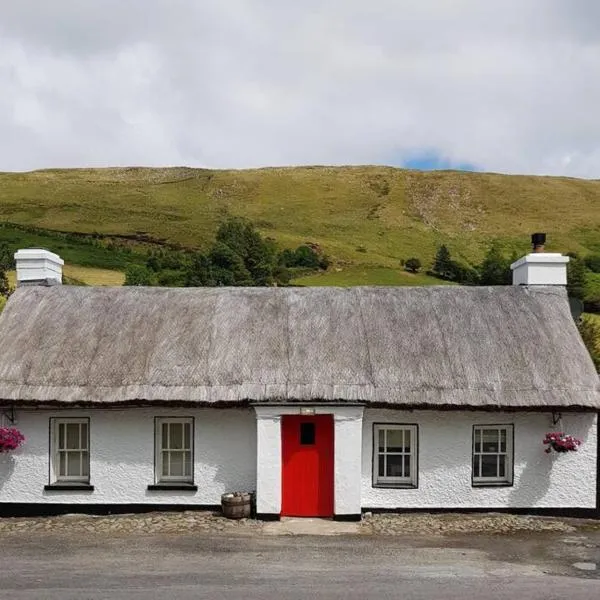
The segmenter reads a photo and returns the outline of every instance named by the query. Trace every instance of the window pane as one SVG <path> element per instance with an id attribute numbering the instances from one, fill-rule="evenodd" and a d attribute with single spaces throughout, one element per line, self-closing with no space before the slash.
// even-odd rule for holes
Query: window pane
<path id="1" fill-rule="evenodd" d="M 183 452 L 176 452 L 170 452 L 170 470 L 169 475 L 173 477 L 183 477 L 184 471 L 183 472 L 184 466 L 183 468 L 184 459 Z"/>
<path id="2" fill-rule="evenodd" d="M 474 442 L 474 451 L 477 452 L 481 452 L 481 430 L 479 429 L 475 429 Z"/>
<path id="3" fill-rule="evenodd" d="M 481 477 L 497 477 L 497 455 L 481 455 Z"/>
<path id="4" fill-rule="evenodd" d="M 387 469 L 386 476 L 391 477 L 403 477 L 403 455 L 387 455 Z"/>
<path id="5" fill-rule="evenodd" d="M 300 423 L 300 445 L 315 445 L 315 423 L 311 422 L 305 423 Z"/>
<path id="6" fill-rule="evenodd" d="M 62 477 L 66 476 L 67 472 L 66 471 L 66 455 L 64 452 L 60 452 L 59 455 L 59 476 Z"/>
<path id="7" fill-rule="evenodd" d="M 404 444 L 403 440 L 404 430 L 392 429 L 387 431 L 387 452 L 402 452 L 403 450 Z"/>
<path id="8" fill-rule="evenodd" d="M 481 463 L 480 458 L 481 460 L 481 455 L 475 455 L 473 458 L 473 473 L 474 477 L 481 477 L 480 467 Z"/>
<path id="9" fill-rule="evenodd" d="M 87 421 L 86 423 L 82 423 L 80 427 L 81 435 L 81 449 L 87 449 L 88 447 L 88 426 Z"/>
<path id="10" fill-rule="evenodd" d="M 184 455 L 184 475 L 187 477 L 191 477 L 192 473 L 192 465 L 191 452 L 185 452 Z"/>
<path id="11" fill-rule="evenodd" d="M 499 439 L 498 430 L 492 429 L 483 429 L 482 432 L 482 452 L 499 452 Z"/>
<path id="12" fill-rule="evenodd" d="M 503 455 L 498 456 L 498 458 L 499 463 L 498 464 L 498 476 L 503 478 L 506 477 L 506 465 L 505 461 L 506 457 Z"/>
<path id="13" fill-rule="evenodd" d="M 183 449 L 183 423 L 170 423 L 170 428 L 169 449 Z"/>
<path id="14" fill-rule="evenodd" d="M 385 451 L 385 430 L 381 429 L 380 429 L 378 433 L 379 442 L 379 451 L 381 452 Z"/>
<path id="15" fill-rule="evenodd" d="M 385 455 L 380 455 L 378 459 L 378 473 L 381 477 L 385 476 Z"/>
<path id="16" fill-rule="evenodd" d="M 185 423 L 184 426 L 184 447 L 187 449 L 191 449 L 191 423 Z"/>
<path id="17" fill-rule="evenodd" d="M 87 452 L 82 452 L 81 454 L 82 466 L 82 476 L 87 477 L 89 477 L 89 453 Z"/>
<path id="18" fill-rule="evenodd" d="M 168 435 L 168 423 L 163 423 L 162 426 L 161 442 L 161 446 L 164 450 L 169 448 Z"/>
<path id="19" fill-rule="evenodd" d="M 76 451 L 66 452 L 67 456 L 67 476 L 77 477 L 81 476 L 81 457 L 80 452 Z"/>
<path id="20" fill-rule="evenodd" d="M 502 429 L 500 433 L 500 451 L 503 452 L 507 452 L 506 447 L 507 433 L 506 429 Z"/>
<path id="21" fill-rule="evenodd" d="M 67 423 L 66 426 L 66 449 L 80 449 L 80 441 L 79 437 L 80 433 L 80 427 L 79 423 Z"/>
<path id="22" fill-rule="evenodd" d="M 405 452 L 409 453 L 411 448 L 411 430 L 408 429 L 404 431 L 404 452 Z"/>
<path id="23" fill-rule="evenodd" d="M 410 462 L 411 458 L 410 455 L 406 455 L 402 458 L 404 458 L 404 475 L 405 477 L 409 477 L 411 476 L 410 469 Z"/>
<path id="24" fill-rule="evenodd" d="M 162 476 L 168 476 L 169 474 L 169 453 L 168 451 L 164 451 L 160 454 L 162 454 Z"/>
<path id="25" fill-rule="evenodd" d="M 58 430 L 58 448 L 60 449 L 64 449 L 65 447 L 65 424 L 63 423 L 59 423 Z"/>

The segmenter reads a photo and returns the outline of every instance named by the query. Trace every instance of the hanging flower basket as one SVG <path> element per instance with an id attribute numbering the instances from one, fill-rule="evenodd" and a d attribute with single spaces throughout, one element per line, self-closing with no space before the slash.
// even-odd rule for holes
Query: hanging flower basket
<path id="1" fill-rule="evenodd" d="M 552 450 L 562 453 L 572 451 L 577 451 L 582 442 L 570 435 L 568 435 L 562 432 L 551 432 L 546 434 L 543 444 L 548 445 L 548 448 L 544 451 L 549 454 Z"/>
<path id="2" fill-rule="evenodd" d="M 19 430 L 13 427 L 0 427 L 0 453 L 5 453 L 17 449 L 25 440 L 25 438 Z"/>

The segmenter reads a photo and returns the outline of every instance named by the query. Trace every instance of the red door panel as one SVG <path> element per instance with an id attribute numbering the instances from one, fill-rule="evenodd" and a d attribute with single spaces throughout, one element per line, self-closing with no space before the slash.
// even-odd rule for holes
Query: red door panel
<path id="1" fill-rule="evenodd" d="M 282 416 L 282 515 L 287 516 L 318 517 L 333 517 L 334 461 L 334 431 L 332 415 L 300 416 Z"/>

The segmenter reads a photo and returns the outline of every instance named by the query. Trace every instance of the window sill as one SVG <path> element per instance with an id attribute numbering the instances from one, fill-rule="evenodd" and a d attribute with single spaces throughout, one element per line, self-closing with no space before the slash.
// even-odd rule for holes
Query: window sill
<path id="1" fill-rule="evenodd" d="M 197 491 L 198 488 L 197 485 L 189 483 L 160 483 L 158 484 L 152 484 L 147 486 L 148 491 Z"/>
<path id="2" fill-rule="evenodd" d="M 384 488 L 397 489 L 418 489 L 418 486 L 416 484 L 408 483 L 373 483 L 372 486 L 374 488 L 381 488 L 386 489 Z"/>
<path id="3" fill-rule="evenodd" d="M 87 491 L 91 492 L 94 491 L 94 486 L 89 484 L 81 483 L 55 483 L 55 484 L 44 485 L 44 491 Z"/>
<path id="4" fill-rule="evenodd" d="M 514 483 L 510 482 L 478 482 L 472 481 L 472 487 L 477 488 L 485 488 L 508 487 L 512 487 Z"/>

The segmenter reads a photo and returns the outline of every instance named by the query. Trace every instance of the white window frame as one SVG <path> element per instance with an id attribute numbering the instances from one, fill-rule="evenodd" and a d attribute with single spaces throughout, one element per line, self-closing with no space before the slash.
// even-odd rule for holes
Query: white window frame
<path id="1" fill-rule="evenodd" d="M 472 481 L 473 486 L 508 486 L 512 485 L 513 477 L 514 444 L 513 440 L 514 436 L 514 424 L 473 425 L 473 434 L 471 459 Z M 475 456 L 495 455 L 496 457 L 505 456 L 505 476 L 486 477 L 478 475 L 475 471 Z M 499 441 L 501 438 L 501 432 L 503 429 L 506 433 L 506 446 L 503 452 L 499 444 L 497 452 L 483 452 L 482 441 L 483 430 L 497 430 Z M 478 448 L 476 443 L 478 430 L 480 433 L 480 446 Z M 497 464 L 497 473 L 499 470 L 499 458 Z M 481 461 L 479 464 L 479 472 L 481 472 Z"/>
<path id="2" fill-rule="evenodd" d="M 375 423 L 373 426 L 373 460 L 372 465 L 373 481 L 373 485 L 377 487 L 395 487 L 416 488 L 418 484 L 418 426 L 414 424 L 397 424 Z M 379 475 L 379 458 L 381 454 L 388 455 L 395 455 L 410 456 L 410 476 L 406 477 L 401 477 L 383 476 Z M 410 448 L 409 452 L 387 452 L 387 433 L 386 436 L 386 450 L 382 454 L 379 450 L 379 435 L 380 431 L 390 431 L 388 430 L 400 431 L 410 431 Z"/>
<path id="3" fill-rule="evenodd" d="M 76 483 L 89 484 L 90 480 L 91 461 L 90 456 L 91 452 L 90 447 L 90 418 L 51 418 L 51 477 L 51 481 L 58 483 Z M 85 456 L 87 463 L 87 475 L 72 476 L 60 474 L 60 454 L 64 452 L 80 452 L 81 465 Z M 80 438 L 79 449 L 73 449 L 61 448 L 59 437 L 60 426 L 65 424 L 65 436 L 66 434 L 66 425 L 71 425 L 76 424 L 80 426 L 79 432 Z M 86 449 L 82 446 L 81 427 L 84 423 L 87 427 Z"/>
<path id="4" fill-rule="evenodd" d="M 155 417 L 155 484 L 173 484 L 177 483 L 186 484 L 193 484 L 194 478 L 194 417 Z M 172 424 L 170 423 L 189 424 L 190 428 L 190 448 L 170 449 L 165 450 L 162 446 L 162 428 L 163 424 Z M 188 451 L 191 453 L 190 464 L 190 475 L 180 476 L 163 475 L 163 463 L 164 453 L 171 451 Z"/>

